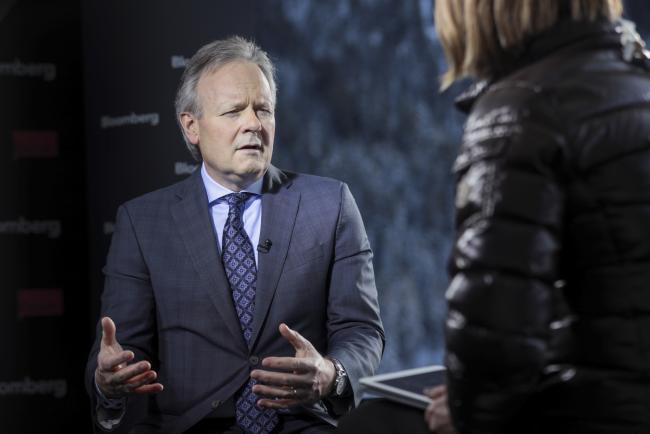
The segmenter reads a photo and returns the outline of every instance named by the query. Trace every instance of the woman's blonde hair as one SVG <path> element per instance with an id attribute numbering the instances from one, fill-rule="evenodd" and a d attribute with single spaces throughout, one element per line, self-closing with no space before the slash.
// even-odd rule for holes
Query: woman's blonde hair
<path id="1" fill-rule="evenodd" d="M 526 39 L 551 27 L 562 17 L 560 11 L 564 6 L 574 21 L 592 21 L 603 18 L 613 20 L 620 18 L 623 9 L 622 0 L 435 0 L 435 26 L 443 47 L 449 68 L 442 78 L 442 89 L 446 88 L 455 80 L 464 76 L 479 78 L 487 78 L 493 75 L 517 50 L 521 49 Z"/>

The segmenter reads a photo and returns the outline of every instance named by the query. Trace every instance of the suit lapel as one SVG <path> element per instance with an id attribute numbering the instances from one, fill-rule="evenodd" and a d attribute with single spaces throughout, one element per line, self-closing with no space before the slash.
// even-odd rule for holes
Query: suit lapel
<path id="1" fill-rule="evenodd" d="M 301 195 L 288 189 L 291 183 L 286 174 L 271 165 L 265 177 L 262 199 L 262 218 L 260 234 L 260 243 L 270 239 L 272 245 L 267 253 L 259 252 L 258 257 L 258 274 L 255 301 L 255 312 L 252 327 L 251 347 L 254 345 L 267 315 L 274 296 L 287 254 L 292 235 Z"/>
<path id="2" fill-rule="evenodd" d="M 181 200 L 171 206 L 171 212 L 174 220 L 192 260 L 197 272 L 203 280 L 211 285 L 206 289 L 209 297 L 223 320 L 224 324 L 232 333 L 234 341 L 246 346 L 232 299 L 230 288 L 217 248 L 217 243 L 211 218 L 208 208 L 207 195 L 198 169 L 184 184 L 185 189 L 177 194 Z"/>

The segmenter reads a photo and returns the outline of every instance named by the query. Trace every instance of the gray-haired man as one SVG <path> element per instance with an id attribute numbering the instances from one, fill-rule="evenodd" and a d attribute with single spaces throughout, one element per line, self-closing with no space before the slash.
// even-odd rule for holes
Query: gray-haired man
<path id="1" fill-rule="evenodd" d="M 191 153 L 202 163 L 201 170 L 179 183 L 128 202 L 120 207 L 105 270 L 106 277 L 96 343 L 90 353 L 86 376 L 97 428 L 108 431 L 139 432 L 249 433 L 330 432 L 334 428 L 324 421 L 350 410 L 358 397 L 357 378 L 372 374 L 379 363 L 384 343 L 369 245 L 358 209 L 346 185 L 331 179 L 281 171 L 270 164 L 274 141 L 276 90 L 273 66 L 265 52 L 249 41 L 236 37 L 204 45 L 190 60 L 182 78 L 176 102 L 178 120 Z"/>

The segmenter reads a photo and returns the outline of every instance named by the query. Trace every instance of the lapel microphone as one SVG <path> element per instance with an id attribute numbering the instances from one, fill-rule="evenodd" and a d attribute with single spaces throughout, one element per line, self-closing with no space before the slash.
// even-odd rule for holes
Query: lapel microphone
<path id="1" fill-rule="evenodd" d="M 272 245 L 272 241 L 269 239 L 267 239 L 262 242 L 259 243 L 257 247 L 257 251 L 261 253 L 268 253 L 270 250 Z"/>

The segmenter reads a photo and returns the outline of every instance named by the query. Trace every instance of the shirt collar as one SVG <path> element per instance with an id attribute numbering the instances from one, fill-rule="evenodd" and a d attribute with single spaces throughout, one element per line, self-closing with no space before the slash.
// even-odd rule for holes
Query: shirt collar
<path id="1" fill-rule="evenodd" d="M 235 192 L 223 186 L 213 179 L 208 175 L 204 161 L 201 166 L 201 175 L 207 194 L 209 203 L 214 201 L 227 195 Z M 263 181 L 263 177 L 262 177 L 242 190 L 242 192 L 248 192 L 257 195 L 261 195 Z"/>

